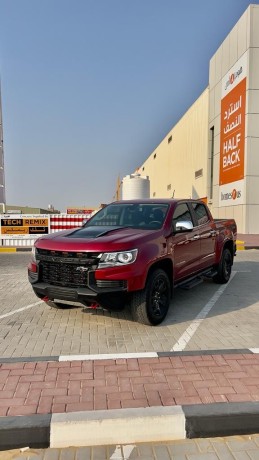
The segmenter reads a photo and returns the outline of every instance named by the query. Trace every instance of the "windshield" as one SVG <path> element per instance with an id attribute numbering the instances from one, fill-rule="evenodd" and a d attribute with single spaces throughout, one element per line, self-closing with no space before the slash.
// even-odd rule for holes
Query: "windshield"
<path id="1" fill-rule="evenodd" d="M 162 228 L 169 205 L 160 203 L 135 203 L 131 204 L 127 203 L 113 203 L 108 205 L 92 217 L 90 221 L 86 223 L 85 227 L 96 226 L 126 227 L 139 228 L 145 230 L 157 229 Z"/>

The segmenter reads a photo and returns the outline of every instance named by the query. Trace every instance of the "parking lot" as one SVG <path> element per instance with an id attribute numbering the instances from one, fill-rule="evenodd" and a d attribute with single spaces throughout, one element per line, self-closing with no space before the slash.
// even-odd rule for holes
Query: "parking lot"
<path id="1" fill-rule="evenodd" d="M 218 285 L 208 280 L 190 290 L 175 289 L 169 313 L 165 321 L 158 327 L 145 326 L 132 321 L 129 310 L 114 314 L 101 309 L 94 310 L 80 306 L 71 305 L 61 309 L 52 309 L 35 296 L 27 279 L 27 264 L 31 253 L 0 253 L 0 357 L 33 357 L 80 354 L 132 353 L 136 352 L 208 350 L 254 348 L 259 348 L 259 319 L 258 315 L 259 305 L 259 251 L 255 250 L 239 251 L 235 259 L 231 281 L 226 285 Z"/>

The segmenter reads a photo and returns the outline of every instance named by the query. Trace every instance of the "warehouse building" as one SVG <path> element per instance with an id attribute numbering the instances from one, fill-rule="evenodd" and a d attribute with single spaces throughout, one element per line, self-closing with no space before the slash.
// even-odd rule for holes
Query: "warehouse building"
<path id="1" fill-rule="evenodd" d="M 3 140 L 3 132 L 2 117 L 2 113 L 1 94 L 1 86 L 0 89 L 0 204 L 4 205 L 5 203 L 5 183 L 4 164 L 4 159 Z"/>
<path id="2" fill-rule="evenodd" d="M 209 85 L 191 107 L 138 169 L 139 174 L 150 177 L 150 197 L 200 198 L 207 202 L 215 218 L 235 217 L 239 233 L 255 234 L 259 233 L 259 5 L 250 5 L 211 59 L 209 65 Z"/>

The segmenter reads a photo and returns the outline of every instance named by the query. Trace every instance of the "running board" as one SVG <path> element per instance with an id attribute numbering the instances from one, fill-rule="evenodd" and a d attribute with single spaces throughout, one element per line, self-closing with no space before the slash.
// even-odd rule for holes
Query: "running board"
<path id="1" fill-rule="evenodd" d="M 217 271 L 215 270 L 209 270 L 188 280 L 182 282 L 177 285 L 177 287 L 179 287 L 183 289 L 188 290 L 200 284 L 206 279 L 212 279 L 216 274 L 217 276 Z"/>
<path id="2" fill-rule="evenodd" d="M 191 280 L 192 281 L 187 281 L 180 284 L 177 286 L 180 287 L 182 289 L 188 290 L 202 283 L 203 282 L 203 278 L 202 277 L 198 277 Z"/>

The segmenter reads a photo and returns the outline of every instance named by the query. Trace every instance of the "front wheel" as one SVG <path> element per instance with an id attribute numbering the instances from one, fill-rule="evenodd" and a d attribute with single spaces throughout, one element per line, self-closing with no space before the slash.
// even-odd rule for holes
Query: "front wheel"
<path id="1" fill-rule="evenodd" d="M 227 248 L 225 248 L 222 253 L 221 259 L 217 267 L 217 273 L 215 277 L 212 279 L 217 283 L 221 284 L 225 284 L 229 281 L 231 274 L 233 261 L 231 251 Z"/>
<path id="2" fill-rule="evenodd" d="M 158 325 L 163 321 L 167 314 L 169 308 L 171 296 L 171 286 L 167 274 L 161 269 L 157 269 L 149 275 L 145 288 L 140 291 L 133 292 L 131 299 L 131 310 L 133 319 L 140 323 L 148 325 Z"/>

